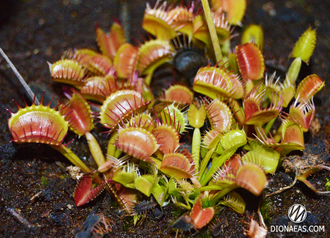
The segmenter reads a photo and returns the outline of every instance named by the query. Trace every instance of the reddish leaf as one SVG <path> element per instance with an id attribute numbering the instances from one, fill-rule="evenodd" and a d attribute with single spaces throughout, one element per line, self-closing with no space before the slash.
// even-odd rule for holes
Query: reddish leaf
<path id="1" fill-rule="evenodd" d="M 215 210 L 214 207 L 209 207 L 203 208 L 202 205 L 202 197 L 200 197 L 195 203 L 191 211 L 190 216 L 190 217 L 193 221 L 196 229 L 199 229 L 203 227 L 210 222 L 213 218 L 215 214 Z"/>
<path id="2" fill-rule="evenodd" d="M 236 46 L 236 56 L 239 69 L 244 80 L 247 81 L 248 79 L 253 80 L 257 80 L 262 78 L 265 69 L 264 58 L 261 51 L 260 50 L 254 43 L 247 43 L 242 45 Z"/>
<path id="3" fill-rule="evenodd" d="M 89 173 L 86 173 L 80 180 L 76 188 L 74 196 L 75 202 L 77 206 L 81 206 L 91 201 L 97 197 L 104 189 L 105 188 L 105 184 L 104 182 L 97 186 L 93 181 L 93 174 Z"/>

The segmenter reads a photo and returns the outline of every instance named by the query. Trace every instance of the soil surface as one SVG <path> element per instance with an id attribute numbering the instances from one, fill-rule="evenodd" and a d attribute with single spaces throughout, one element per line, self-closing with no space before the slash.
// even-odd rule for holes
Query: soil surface
<path id="1" fill-rule="evenodd" d="M 4 60 L 0 56 L 0 228 L 0 237 L 101 237 L 100 232 L 91 231 L 91 227 L 98 221 L 105 221 L 99 231 L 105 230 L 110 223 L 113 231 L 103 235 L 110 237 L 175 237 L 176 233 L 170 226 L 184 211 L 167 205 L 163 210 L 163 216 L 149 212 L 141 223 L 134 227 L 132 218 L 121 215 L 115 202 L 108 193 L 104 193 L 97 199 L 84 207 L 76 207 L 72 196 L 77 182 L 72 178 L 66 168 L 71 164 L 58 153 L 42 145 L 18 145 L 10 142 L 10 135 L 7 125 L 7 120 L 10 116 L 6 109 L 16 112 L 17 108 L 12 99 L 23 107 L 25 98 L 30 103 L 16 77 Z M 53 83 L 49 75 L 47 61 L 53 62 L 59 59 L 63 51 L 69 48 L 87 48 L 97 49 L 94 31 L 96 23 L 107 31 L 115 19 L 120 19 L 121 1 L 117 0 L 106 1 L 58 0 L 2 0 L 0 4 L 0 46 L 7 54 L 27 82 L 38 91 L 46 90 L 51 96 L 55 93 L 61 95 L 61 86 Z M 305 135 L 306 141 L 306 150 L 293 155 L 287 159 L 285 169 L 281 168 L 275 175 L 269 177 L 269 184 L 263 193 L 267 194 L 291 184 L 294 178 L 292 167 L 299 162 L 302 167 L 315 163 L 325 163 L 329 165 L 330 137 L 330 98 L 329 94 L 330 56 L 330 19 L 329 14 L 330 2 L 322 0 L 302 0 L 282 1 L 250 0 L 248 4 L 244 25 L 252 23 L 261 24 L 264 30 L 265 38 L 264 55 L 268 65 L 278 69 L 286 69 L 291 61 L 288 57 L 297 39 L 309 26 L 317 28 L 318 40 L 310 65 L 304 65 L 299 80 L 314 72 L 326 82 L 326 87 L 315 97 L 316 113 L 312 132 Z M 311 233 L 268 233 L 268 237 L 328 237 L 330 229 L 330 196 L 316 194 L 299 182 L 291 189 L 263 200 L 262 211 L 267 226 L 276 225 L 286 225 L 291 223 L 287 216 L 288 207 L 296 203 L 304 205 L 308 211 L 308 216 L 303 225 L 320 225 L 325 227 L 325 232 Z M 240 215 L 227 208 L 220 209 L 212 226 L 205 227 L 201 231 L 189 233 L 178 233 L 183 237 L 189 236 L 206 237 L 244 237 L 244 231 L 257 207 L 260 199 L 241 190 L 247 202 L 247 213 Z M 127 1 L 129 8 L 129 32 L 132 44 L 142 39 L 141 21 L 145 6 L 145 1 Z M 76 138 L 70 147 L 81 158 L 87 161 L 91 161 L 86 140 Z M 322 171 L 310 177 L 310 181 L 320 190 L 324 190 L 329 173 Z M 95 136 L 102 141 L 105 137 L 96 131 Z M 73 139 L 74 135 L 69 135 L 67 139 Z M 258 220 L 256 213 L 254 218 Z"/>

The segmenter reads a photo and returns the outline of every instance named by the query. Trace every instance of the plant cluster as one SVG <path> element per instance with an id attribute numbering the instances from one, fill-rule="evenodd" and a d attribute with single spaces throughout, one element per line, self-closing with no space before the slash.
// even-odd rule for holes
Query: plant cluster
<path id="1" fill-rule="evenodd" d="M 151 197 L 162 207 L 170 203 L 191 211 L 182 217 L 187 225 L 185 230 L 202 228 L 211 221 L 220 205 L 228 206 L 239 213 L 245 213 L 245 200 L 234 190 L 240 186 L 258 197 L 267 185 L 267 174 L 275 173 L 283 157 L 292 151 L 304 149 L 304 132 L 308 131 L 315 114 L 313 96 L 324 86 L 324 82 L 315 74 L 307 76 L 297 86 L 296 82 L 302 63 L 308 63 L 316 42 L 316 30 L 308 28 L 298 40 L 290 55 L 294 59 L 284 77 L 266 74 L 263 52 L 263 32 L 259 25 L 247 26 L 238 45 L 232 50 L 231 42 L 234 25 L 240 25 L 245 11 L 245 1 L 211 1 L 211 8 L 202 0 L 203 7 L 176 5 L 157 4 L 153 7 L 147 4 L 142 26 L 152 37 L 138 46 L 128 43 L 121 25 L 115 21 L 108 34 L 96 26 L 96 38 L 100 52 L 89 49 L 79 49 L 69 50 L 64 53 L 62 59 L 49 65 L 50 73 L 53 81 L 73 86 L 65 92 L 69 99 L 67 103 L 52 108 L 41 101 L 40 105 L 33 104 L 20 109 L 7 121 L 15 143 L 44 143 L 59 151 L 85 173 L 79 182 L 74 195 L 76 205 L 81 206 L 93 200 L 105 189 L 115 198 L 120 206 L 137 221 L 140 215 L 138 203 Z M 153 78 L 153 71 L 166 64 L 171 65 L 187 82 L 168 86 L 159 97 L 155 97 L 149 86 Z M 63 143 L 68 130 L 86 138 L 97 168 L 90 168 Z M 93 133 L 95 117 L 109 135 L 109 142 L 105 156 Z M 179 140 L 188 130 L 193 130 L 192 141 Z M 93 113 L 88 101 L 98 105 Z"/>

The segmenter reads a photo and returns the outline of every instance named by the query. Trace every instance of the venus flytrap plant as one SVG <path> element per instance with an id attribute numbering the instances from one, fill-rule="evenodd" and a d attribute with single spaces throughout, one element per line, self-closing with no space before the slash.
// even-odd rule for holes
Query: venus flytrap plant
<path id="1" fill-rule="evenodd" d="M 97 165 L 100 166 L 105 162 L 105 159 L 101 148 L 99 144 L 93 135 L 90 131 L 92 130 L 94 126 L 90 107 L 84 98 L 77 92 L 73 92 L 72 96 L 70 96 L 70 100 L 68 104 L 64 107 L 60 107 L 60 112 L 65 118 L 65 120 L 69 122 L 70 129 L 74 131 L 74 133 L 80 136 L 84 135 L 87 139 L 90 151 Z"/>
<path id="2" fill-rule="evenodd" d="M 177 128 L 172 127 L 172 125 L 158 123 L 158 124 L 152 131 L 152 133 L 155 137 L 159 146 L 158 150 L 164 154 L 173 153 L 178 149 L 179 145 L 180 134 Z"/>
<path id="3" fill-rule="evenodd" d="M 122 123 L 125 125 L 122 127 L 128 127 L 126 126 L 133 127 L 140 127 L 149 131 L 150 133 L 155 127 L 153 120 L 149 114 L 145 113 L 143 114 L 132 115 L 128 122 L 126 123 Z M 117 148 L 115 144 L 118 139 L 118 134 L 119 130 L 116 130 L 111 133 L 107 149 L 107 155 L 113 156 L 117 158 L 119 157 L 122 151 L 118 148 Z M 137 114 L 135 113 L 133 112 L 133 114 Z"/>
<path id="4" fill-rule="evenodd" d="M 153 9 L 149 4 L 150 3 L 147 4 L 142 24 L 143 29 L 153 35 L 158 39 L 166 40 L 174 38 L 176 35 L 175 31 L 168 23 L 169 18 L 168 17 L 168 11 L 166 11 L 167 5 L 166 1 L 161 4 L 158 0 Z"/>
<path id="5" fill-rule="evenodd" d="M 308 101 L 320 90 L 324 87 L 325 83 L 325 82 L 320 79 L 316 74 L 313 74 L 306 77 L 302 80 L 298 86 L 295 94 L 295 98 L 300 102 Z"/>
<path id="6" fill-rule="evenodd" d="M 308 64 L 314 50 L 316 42 L 316 30 L 309 27 L 301 36 L 296 43 L 290 55 L 291 57 L 295 58 L 291 64 L 286 75 L 286 77 L 283 85 L 285 85 L 284 89 L 286 89 L 284 93 L 288 93 L 287 98 L 285 101 L 285 108 L 294 95 L 294 90 L 291 89 L 295 87 L 295 83 L 298 77 L 298 75 L 300 71 L 302 63 L 302 61 Z"/>
<path id="7" fill-rule="evenodd" d="M 54 82 L 64 83 L 77 87 L 84 85 L 84 81 L 86 72 L 84 68 L 77 62 L 73 60 L 68 59 L 64 59 L 51 64 L 49 62 L 50 73 L 51 71 L 51 76 Z"/>
<path id="8" fill-rule="evenodd" d="M 138 167 L 136 167 L 134 163 L 131 163 L 127 162 L 122 166 L 116 169 L 112 177 L 112 180 L 119 183 L 124 186 L 128 188 L 135 188 L 134 180 L 138 177 L 139 170 Z"/>
<path id="9" fill-rule="evenodd" d="M 195 77 L 193 85 L 193 91 L 197 92 L 207 96 L 213 99 L 217 98 L 219 96 L 228 97 L 232 97 L 236 99 L 239 99 L 243 97 L 244 91 L 243 85 L 238 76 L 232 73 L 226 69 L 224 65 L 220 66 L 221 67 L 213 66 L 214 67 L 209 66 L 200 68 Z"/>
<path id="10" fill-rule="evenodd" d="M 85 79 L 85 83 L 84 85 L 80 87 L 80 92 L 86 100 L 94 101 L 99 103 L 103 103 L 106 98 L 113 92 L 118 90 L 117 80 L 116 82 L 114 75 L 113 76 L 112 73 L 105 76 L 95 76 L 89 77 Z"/>
<path id="11" fill-rule="evenodd" d="M 88 68 L 91 72 L 97 75 L 107 75 L 112 70 L 113 62 L 107 57 L 103 55 L 98 54 L 96 55 L 91 57 L 91 58 L 88 63 L 89 63 Z"/>
<path id="12" fill-rule="evenodd" d="M 114 60 L 115 57 L 117 52 L 121 45 L 122 45 L 126 42 L 124 30 L 122 26 L 119 23 L 115 22 L 112 25 L 109 33 L 105 33 L 98 25 L 95 30 L 96 32 L 96 40 L 101 52 L 112 60 Z"/>
<path id="13" fill-rule="evenodd" d="M 205 186 L 209 181 L 221 165 L 232 156 L 235 152 L 235 150 L 231 150 L 226 153 L 218 157 L 217 159 L 213 160 L 212 166 L 210 168 L 205 174 L 201 174 L 200 178 L 200 182 L 202 186 Z M 206 156 L 204 159 L 208 159 Z M 204 172 L 205 170 L 204 171 L 200 171 L 200 172 Z"/>
<path id="14" fill-rule="evenodd" d="M 118 167 L 114 172 L 112 178 L 112 180 L 118 183 L 119 183 L 127 188 L 135 189 L 139 191 L 143 194 L 148 197 L 150 197 L 154 183 L 157 181 L 157 176 L 158 170 L 154 167 L 152 165 L 148 171 L 151 170 L 151 174 L 141 174 L 139 170 L 139 167 L 133 163 L 128 162 L 122 166 Z"/>
<path id="15" fill-rule="evenodd" d="M 210 222 L 213 218 L 215 214 L 214 204 L 213 203 L 208 195 L 203 195 L 198 198 L 194 204 L 194 205 L 191 210 L 190 214 L 190 218 L 193 220 L 194 226 L 197 230 L 203 227 Z"/>
<path id="16" fill-rule="evenodd" d="M 157 180 L 156 181 L 157 175 L 157 173 L 152 174 L 148 174 L 142 175 L 137 177 L 134 182 L 135 186 L 135 190 L 136 189 L 148 197 L 150 197 L 152 190 L 153 186 L 154 188 L 154 184 Z"/>
<path id="17" fill-rule="evenodd" d="M 140 74 L 143 75 L 148 75 L 145 79 L 146 84 L 150 85 L 153 73 L 155 69 L 164 64 L 170 62 L 171 59 L 174 52 L 174 48 L 173 47 L 167 40 L 162 40 L 158 39 L 156 40 L 152 40 L 148 41 L 139 47 L 138 56 L 138 61 L 137 70 L 142 73 Z"/>
<path id="18" fill-rule="evenodd" d="M 258 46 L 253 43 L 244 43 L 246 44 L 236 46 L 235 50 L 236 54 L 236 57 L 239 69 L 242 76 L 245 81 L 254 80 L 258 80 L 262 78 L 265 70 L 264 58 L 260 49 Z"/>
<path id="19" fill-rule="evenodd" d="M 215 152 L 220 155 L 226 154 L 226 153 L 231 151 L 235 151 L 240 147 L 244 146 L 247 142 L 247 139 L 246 134 L 244 130 L 236 129 L 232 129 L 232 130 L 220 136 L 220 139 L 218 144 L 217 144 Z"/>
<path id="20" fill-rule="evenodd" d="M 212 175 L 222 164 L 226 159 L 226 155 L 230 157 L 235 150 L 246 143 L 246 140 L 242 139 L 239 131 L 228 131 L 231 127 L 232 121 L 232 115 L 231 111 L 227 105 L 218 99 L 214 99 L 211 103 L 206 102 L 205 106 L 207 114 L 212 126 L 212 131 L 209 131 L 204 138 L 204 142 L 210 149 L 202 161 L 201 166 L 199 173 L 200 179 L 201 184 L 204 185 L 208 182 Z M 215 151 L 223 156 L 213 160 L 212 165 L 207 173 L 204 174 L 206 168 L 209 163 L 210 158 L 211 158 Z M 221 134 L 227 132 L 229 132 L 224 135 Z M 245 136 L 245 132 L 243 136 Z"/>
<path id="21" fill-rule="evenodd" d="M 137 127 L 127 127 L 119 129 L 118 134 L 118 139 L 116 142 L 116 147 L 120 149 L 125 153 L 129 154 L 135 158 L 152 163 L 154 162 L 149 158 L 159 147 L 156 139 L 150 132 L 145 129 Z M 145 144 L 148 144 L 148 148 L 145 148 Z"/>
<path id="22" fill-rule="evenodd" d="M 250 161 L 245 159 L 243 162 L 239 155 L 233 155 L 228 162 L 224 163 L 223 167 L 220 168 L 214 178 L 214 183 L 219 186 L 223 188 L 221 191 L 216 194 L 214 199 L 219 199 L 221 198 L 230 191 L 238 187 L 244 188 L 257 196 L 260 195 L 267 183 L 267 179 L 265 175 L 264 170 L 258 165 L 258 161 Z"/>
<path id="23" fill-rule="evenodd" d="M 197 40 L 203 42 L 205 46 L 210 53 L 210 57 L 217 62 L 219 62 L 226 59 L 226 53 L 223 49 L 227 49 L 228 43 L 230 39 L 231 29 L 230 24 L 226 20 L 225 16 L 223 12 L 209 12 L 208 14 L 196 16 L 193 21 L 193 40 Z M 215 41 L 218 46 L 219 47 L 215 47 Z M 223 53 L 225 57 L 223 59 Z"/>
<path id="24" fill-rule="evenodd" d="M 80 179 L 78 184 L 75 190 L 74 198 L 76 206 L 81 206 L 91 201 L 97 197 L 98 195 L 102 193 L 106 186 L 105 182 L 101 182 L 100 184 L 95 183 L 94 180 L 99 180 L 99 178 L 97 174 L 93 173 L 87 173 Z"/>
<path id="25" fill-rule="evenodd" d="M 251 141 L 249 141 L 249 143 L 251 150 L 245 154 L 242 158 L 243 161 L 258 161 L 258 164 L 264 169 L 265 173 L 272 173 L 272 174 L 276 172 L 280 159 L 280 153 L 279 153 L 275 150 L 271 148 L 268 148 L 261 144 L 256 141 Z"/>
<path id="26" fill-rule="evenodd" d="M 245 14 L 246 6 L 246 0 L 241 0 L 233 1 L 223 0 L 219 1 L 215 0 L 211 0 L 211 2 L 212 10 L 216 12 L 220 11 L 220 12 L 224 11 L 226 14 L 226 18 L 228 22 L 232 25 L 236 25 L 240 26 L 242 25 L 242 21 Z"/>
<path id="27" fill-rule="evenodd" d="M 178 130 L 180 134 L 185 132 L 188 124 L 187 115 L 186 117 L 186 112 L 184 112 L 184 108 L 178 105 L 175 105 L 175 103 L 173 103 L 163 108 L 162 107 L 160 112 L 159 112 L 161 120 L 168 125 L 170 125 L 174 128 L 178 128 Z"/>
<path id="28" fill-rule="evenodd" d="M 264 36 L 262 28 L 260 25 L 252 24 L 248 26 L 245 29 L 242 34 L 241 41 L 242 44 L 254 42 L 253 43 L 258 46 L 262 52 L 264 40 Z"/>
<path id="29" fill-rule="evenodd" d="M 292 65 L 289 70 L 288 77 L 291 83 L 294 83 L 297 78 L 297 72 L 299 72 L 301 65 L 301 61 L 306 62 L 304 63 L 308 64 L 314 50 L 316 42 L 316 30 L 309 27 L 301 36 L 296 43 L 296 44 L 290 55 L 291 57 L 295 58 L 294 63 L 293 61 Z"/>
<path id="30" fill-rule="evenodd" d="M 240 214 L 242 214 L 245 212 L 246 204 L 243 198 L 237 193 L 233 191 L 230 191 L 224 198 L 224 199 L 219 201 L 219 204 L 226 206 L 232 209 L 236 212 Z"/>
<path id="31" fill-rule="evenodd" d="M 309 27 L 302 35 L 298 40 L 292 52 L 291 53 L 291 57 L 295 58 L 299 58 L 304 62 L 307 64 L 308 64 L 311 57 L 313 53 L 315 47 L 316 41 L 316 30 Z"/>
<path id="32" fill-rule="evenodd" d="M 144 101 L 142 94 L 136 91 L 132 90 L 128 90 L 124 89 L 125 90 L 119 90 L 115 92 L 108 96 L 101 107 L 100 117 L 100 121 L 102 124 L 110 129 L 114 129 L 121 121 L 123 119 L 128 117 L 135 111 L 144 111 L 145 107 L 150 103 Z"/>
<path id="33" fill-rule="evenodd" d="M 197 102 L 197 107 L 194 103 L 189 106 L 188 115 L 189 126 L 190 125 L 194 128 L 192 144 L 192 155 L 194 162 L 196 171 L 199 171 L 200 157 L 200 152 L 201 136 L 200 129 L 204 124 L 205 119 L 206 117 L 206 113 L 204 105 L 199 105 L 198 106 L 199 102 Z"/>
<path id="34" fill-rule="evenodd" d="M 290 108 L 289 113 L 290 118 L 294 120 L 298 125 L 300 125 L 303 131 L 306 132 L 308 131 L 311 124 L 314 118 L 315 112 L 315 107 L 313 102 L 313 98 L 307 102 L 300 103 L 298 98 L 297 98 Z"/>
<path id="35" fill-rule="evenodd" d="M 108 143 L 107 150 L 106 154 L 109 156 L 113 156 L 117 157 L 116 154 L 117 150 L 118 152 L 116 145 L 115 147 L 115 143 L 118 138 L 118 131 L 114 131 L 116 132 L 112 132 L 109 139 Z"/>
<path id="36" fill-rule="evenodd" d="M 193 92 L 187 87 L 183 85 L 172 85 L 166 90 L 163 96 L 161 96 L 161 100 L 165 102 L 175 103 L 182 104 L 190 104 L 193 102 L 194 96 Z"/>
<path id="37" fill-rule="evenodd" d="M 282 100 L 281 96 L 276 97 L 275 95 L 270 99 L 271 101 L 269 107 L 262 107 L 262 101 L 263 97 L 265 94 L 265 89 L 258 93 L 258 91 L 260 87 L 260 85 L 255 87 L 254 87 L 243 101 L 243 106 L 245 114 L 245 124 L 259 126 L 261 126 L 268 122 L 277 117 L 282 109 Z"/>
<path id="38" fill-rule="evenodd" d="M 207 195 L 208 199 L 202 200 L 205 208 L 200 210 L 199 216 L 203 216 L 203 213 L 209 213 L 214 210 L 213 206 L 218 203 L 218 201 L 231 191 L 238 187 L 242 187 L 257 195 L 259 195 L 263 189 L 266 183 L 266 178 L 261 168 L 257 165 L 253 163 L 249 162 L 241 162 L 240 156 L 234 155 L 228 160 L 224 164 L 218 171 L 214 177 L 214 181 L 212 181 L 211 185 L 204 187 L 213 190 L 220 190 L 213 195 Z M 234 193 L 233 198 L 229 199 L 228 196 L 224 200 L 219 202 L 219 204 L 227 205 L 237 211 L 243 213 L 245 209 L 245 204 L 241 197 L 238 194 Z M 210 217 L 208 218 L 201 219 L 199 223 L 204 224 L 201 222 L 209 222 Z M 214 214 L 210 213 L 211 219 Z M 251 178 L 252 173 L 253 175 Z"/>
<path id="39" fill-rule="evenodd" d="M 15 113 L 10 112 L 12 117 L 8 121 L 8 126 L 13 137 L 13 141 L 17 143 L 38 143 L 47 144 L 64 155 L 70 162 L 82 169 L 83 172 L 90 172 L 91 170 L 68 148 L 62 144 L 69 128 L 68 123 L 60 113 L 53 108 L 50 108 L 50 103 L 46 106 L 43 105 L 44 93 L 39 105 L 35 105 L 34 100 L 31 106 L 27 106 L 23 108 L 16 104 L 19 110 Z"/>
<path id="40" fill-rule="evenodd" d="M 204 101 L 204 106 L 207 113 L 207 116 L 211 125 L 211 128 L 220 132 L 226 132 L 230 130 L 231 128 L 233 119 L 231 110 L 227 104 L 225 102 L 221 101 L 217 98 L 210 102 Z"/>
<path id="41" fill-rule="evenodd" d="M 187 180 L 176 180 L 172 178 L 169 180 L 168 187 L 168 193 L 170 196 L 175 205 L 186 209 L 189 210 L 191 209 L 191 204 L 193 204 L 195 199 L 200 194 L 196 187 Z"/>
<path id="42" fill-rule="evenodd" d="M 162 207 L 168 204 L 167 199 L 168 199 L 170 186 L 169 185 L 169 180 L 165 177 L 167 176 L 159 176 L 155 182 L 153 187 L 152 190 L 152 194 L 153 196 L 156 200 L 158 204 Z"/>
<path id="43" fill-rule="evenodd" d="M 321 191 L 315 188 L 313 184 L 307 180 L 307 177 L 323 169 L 330 171 L 330 168 L 328 166 L 324 165 L 316 165 L 297 177 L 297 181 L 298 180 L 302 182 L 314 192 L 318 194 L 330 194 L 330 191 Z"/>
<path id="44" fill-rule="evenodd" d="M 188 158 L 185 154 L 179 153 L 171 153 L 169 154 L 165 154 L 162 161 L 160 168 L 161 171 L 167 175 L 171 176 L 172 177 L 177 180 L 179 180 L 193 177 L 195 172 L 195 168 L 194 163 L 191 157 L 188 156 Z"/>
<path id="45" fill-rule="evenodd" d="M 114 66 L 117 74 L 119 78 L 128 78 L 134 74 L 134 71 L 137 65 L 138 55 L 138 50 L 136 47 L 129 43 L 125 43 L 120 46 L 120 47 L 117 52 L 114 59 Z M 123 63 L 125 62 L 130 62 L 128 63 Z"/>
<path id="46" fill-rule="evenodd" d="M 211 1 L 212 8 L 203 0 L 202 4 L 205 16 L 194 9 L 194 5 L 186 6 L 167 5 L 158 1 L 154 7 L 147 5 L 142 26 L 153 37 L 137 46 L 127 43 L 120 23 L 114 23 L 108 34 L 96 26 L 96 37 L 101 53 L 88 49 L 68 50 L 59 61 L 49 65 L 52 81 L 70 85 L 76 88 L 68 106 L 60 106 L 60 112 L 43 105 L 20 108 L 8 121 L 14 142 L 21 143 L 31 142 L 48 144 L 61 152 L 75 165 L 80 167 L 86 174 L 79 182 L 74 195 L 76 205 L 81 206 L 93 200 L 105 189 L 112 195 L 127 214 L 134 216 L 134 224 L 143 216 L 139 211 L 139 202 L 144 199 L 154 199 L 161 208 L 171 202 L 177 206 L 191 211 L 184 214 L 173 226 L 182 230 L 201 229 L 211 221 L 220 205 L 228 206 L 239 213 L 244 213 L 246 205 L 243 198 L 233 190 L 242 188 L 257 196 L 261 195 L 267 183 L 266 173 L 274 174 L 284 156 L 292 151 L 305 149 L 303 132 L 307 132 L 315 114 L 314 95 L 323 88 L 324 82 L 315 74 L 309 75 L 296 87 L 296 82 L 302 62 L 308 63 L 314 49 L 316 38 L 316 31 L 309 28 L 299 39 L 291 54 L 294 59 L 283 81 L 279 76 L 265 74 L 266 67 L 262 53 L 263 35 L 261 27 L 253 25 L 246 29 L 242 38 L 242 44 L 235 47 L 235 52 L 230 53 L 232 25 L 241 25 L 246 5 L 245 0 L 240 0 L 240 5 L 228 0 Z M 180 84 L 170 86 L 156 99 L 149 86 L 153 78 L 153 72 L 162 65 L 171 65 L 182 74 L 189 74 L 191 87 Z M 97 164 L 98 169 L 90 169 L 70 150 L 62 144 L 69 127 L 79 136 L 86 135 L 91 153 Z M 109 135 L 106 157 L 92 133 L 95 124 L 91 117 L 91 110 L 85 99 L 100 103 L 99 121 Z M 191 145 L 182 135 L 187 132 L 188 124 L 194 129 L 190 152 L 186 149 Z M 306 179 L 314 170 L 298 178 L 313 189 Z M 280 117 L 282 125 L 274 129 L 274 123 Z M 288 112 L 281 111 L 290 105 Z M 289 105 L 294 96 L 295 102 Z M 186 44 L 180 42 L 189 39 Z"/>
<path id="47" fill-rule="evenodd" d="M 330 183 L 328 178 L 326 178 L 326 184 L 325 185 L 326 191 L 330 191 Z"/>

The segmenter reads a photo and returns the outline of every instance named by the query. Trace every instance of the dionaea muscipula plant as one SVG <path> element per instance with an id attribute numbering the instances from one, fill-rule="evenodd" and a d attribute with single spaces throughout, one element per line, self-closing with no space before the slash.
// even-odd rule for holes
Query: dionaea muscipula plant
<path id="1" fill-rule="evenodd" d="M 59 151 L 75 165 L 86 173 L 79 182 L 74 195 L 76 205 L 81 206 L 93 200 L 104 190 L 109 191 L 124 211 L 134 216 L 134 223 L 140 218 L 139 203 L 152 198 L 162 207 L 171 202 L 176 206 L 189 210 L 172 226 L 183 230 L 200 229 L 212 221 L 219 206 L 227 206 L 239 213 L 245 213 L 245 199 L 234 190 L 242 188 L 259 197 L 267 185 L 267 174 L 274 174 L 284 156 L 292 151 L 304 149 L 304 132 L 308 131 L 315 114 L 314 95 L 324 87 L 324 82 L 316 74 L 308 75 L 296 86 L 302 62 L 309 63 L 316 43 L 316 31 L 309 27 L 298 40 L 290 56 L 294 58 L 283 79 L 275 74 L 268 75 L 262 50 L 264 39 L 262 28 L 256 24 L 245 28 L 240 46 L 231 46 L 232 25 L 242 26 L 246 1 L 211 1 L 211 7 L 203 0 L 201 5 L 192 3 L 188 6 L 168 5 L 159 1 L 152 8 L 148 3 L 141 27 L 150 35 L 149 39 L 137 46 L 127 42 L 122 26 L 117 22 L 112 25 L 109 33 L 105 33 L 100 27 L 96 26 L 96 39 L 100 52 L 89 49 L 67 50 L 59 61 L 49 64 L 52 81 L 75 87 L 65 92 L 69 99 L 67 103 L 54 108 L 33 103 L 11 114 L 8 124 L 14 143 L 44 143 Z M 166 66 L 182 74 L 193 75 L 193 80 L 155 89 L 162 95 L 156 97 L 149 86 L 153 79 L 153 72 L 160 66 Z M 79 136 L 86 136 L 91 154 L 98 168 L 89 168 L 63 143 L 69 129 Z M 102 148 L 93 135 L 95 126 L 95 118 L 109 136 L 108 148 Z M 306 177 L 314 171 L 299 176 L 300 180 L 307 183 Z M 89 105 L 92 100 L 98 109 L 94 113 Z M 193 129 L 192 140 L 184 135 Z M 287 113 L 281 110 L 288 107 Z"/>

